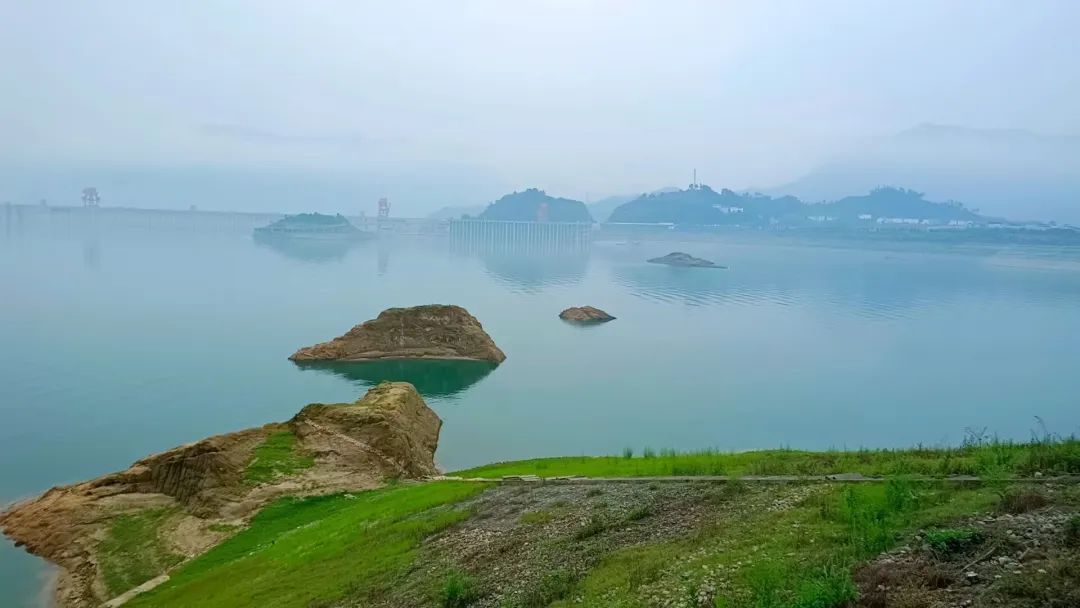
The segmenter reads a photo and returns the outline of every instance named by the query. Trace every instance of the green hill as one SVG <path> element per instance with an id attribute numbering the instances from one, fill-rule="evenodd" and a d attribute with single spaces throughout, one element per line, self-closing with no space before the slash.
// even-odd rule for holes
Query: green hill
<path id="1" fill-rule="evenodd" d="M 520 192 L 516 192 L 504 196 L 491 204 L 478 217 L 485 220 L 528 221 L 577 222 L 592 222 L 593 218 L 583 202 L 570 199 L 551 197 L 541 190 L 533 188 Z"/>
<path id="2" fill-rule="evenodd" d="M 931 223 L 943 223 L 954 220 L 961 221 L 984 222 L 988 220 L 958 203 L 939 203 L 926 200 L 923 194 L 912 190 L 890 187 L 877 188 L 865 195 L 848 197 L 832 202 L 807 204 L 792 196 L 776 197 L 753 193 L 737 193 L 726 188 L 718 192 L 703 185 L 682 190 L 644 195 L 622 205 L 613 211 L 608 221 L 619 223 L 668 223 L 690 225 L 714 225 L 767 226 L 776 223 L 783 225 L 798 225 L 810 222 L 812 218 L 827 218 L 831 220 L 850 221 L 885 218 L 926 220 Z"/>

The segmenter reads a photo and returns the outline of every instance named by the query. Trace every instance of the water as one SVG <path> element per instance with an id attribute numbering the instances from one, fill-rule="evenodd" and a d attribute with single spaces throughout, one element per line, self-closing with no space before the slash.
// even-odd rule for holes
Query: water
<path id="1" fill-rule="evenodd" d="M 624 447 L 748 449 L 783 446 L 815 448 L 957 443 L 966 427 L 987 428 L 1006 437 L 1026 438 L 1040 416 L 1052 432 L 1080 432 L 1080 339 L 1080 255 L 1052 250 L 937 252 L 782 245 L 775 242 L 597 244 L 586 254 L 540 257 L 453 254 L 445 242 L 421 240 L 294 248 L 254 243 L 245 229 L 197 232 L 18 225 L 0 232 L 0 499 L 4 502 L 124 467 L 142 456 L 206 436 L 289 418 L 306 403 L 352 401 L 380 378 L 400 376 L 417 382 L 445 423 L 436 460 L 447 469 L 535 456 L 619 453 Z M 497 369 L 466 365 L 296 366 L 286 359 L 297 347 L 332 337 L 387 307 L 435 302 L 462 304 L 478 317 L 509 358 Z M 42 564 L 6 543 L 0 543 L 0 605 L 34 605 L 41 587 Z M 598 305 L 619 318 L 612 323 L 583 330 L 560 322 L 555 315 L 569 305 Z M 679 249 L 729 265 L 727 270 L 667 268 L 642 261 Z"/>

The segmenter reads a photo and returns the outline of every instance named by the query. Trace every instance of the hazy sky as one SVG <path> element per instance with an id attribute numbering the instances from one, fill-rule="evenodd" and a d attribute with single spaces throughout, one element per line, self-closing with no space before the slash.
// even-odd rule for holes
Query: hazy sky
<path id="1" fill-rule="evenodd" d="M 292 1 L 208 2 L 0 0 L 0 164 L 65 166 L 148 167 L 193 166 L 393 175 L 395 179 L 423 180 L 426 173 L 476 175 L 493 189 L 539 185 L 557 194 L 584 198 L 688 183 L 692 168 L 717 187 L 766 187 L 792 180 L 858 138 L 895 132 L 925 122 L 1067 134 L 1080 133 L 1080 1 L 1055 1 L 684 1 L 298 2 Z"/>

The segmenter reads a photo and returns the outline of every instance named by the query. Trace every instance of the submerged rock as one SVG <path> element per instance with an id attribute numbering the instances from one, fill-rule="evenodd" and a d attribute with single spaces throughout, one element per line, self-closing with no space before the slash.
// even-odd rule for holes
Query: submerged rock
<path id="1" fill-rule="evenodd" d="M 407 308 L 391 308 L 384 311 L 376 318 L 355 326 L 345 334 L 330 341 L 299 349 L 289 358 L 294 361 L 367 361 L 383 359 L 468 359 L 501 363 L 506 357 L 484 330 L 478 320 L 461 307 L 452 305 L 424 305 Z"/>
<path id="2" fill-rule="evenodd" d="M 274 499 L 291 494 L 309 495 L 369 489 L 380 486 L 388 478 L 421 478 L 437 474 L 434 458 L 442 422 L 410 383 L 382 383 L 353 404 L 309 404 L 290 421 L 208 438 L 139 460 L 126 470 L 69 486 L 54 487 L 40 497 L 16 504 L 0 514 L 0 530 L 18 545 L 62 568 L 54 594 L 57 607 L 97 605 L 110 599 L 100 568 L 103 538 L 119 517 L 163 512 L 157 534 L 164 547 L 182 547 L 186 558 L 202 553 L 226 537 L 219 525 L 240 523 Z M 296 458 L 303 463 L 281 471 L 266 462 L 275 457 Z M 266 479 L 254 479 L 250 473 L 255 462 L 272 472 Z M 288 439 L 281 448 L 259 451 L 269 438 Z"/>
<path id="3" fill-rule="evenodd" d="M 615 319 L 615 317 L 600 309 L 590 306 L 567 308 L 559 314 L 559 318 L 569 322 L 586 324 L 607 322 Z"/>
<path id="4" fill-rule="evenodd" d="M 650 259 L 646 261 L 650 263 L 669 265 L 671 266 L 692 267 L 725 268 L 724 266 L 718 265 L 711 261 L 695 257 L 683 252 L 673 252 L 664 256 Z"/>

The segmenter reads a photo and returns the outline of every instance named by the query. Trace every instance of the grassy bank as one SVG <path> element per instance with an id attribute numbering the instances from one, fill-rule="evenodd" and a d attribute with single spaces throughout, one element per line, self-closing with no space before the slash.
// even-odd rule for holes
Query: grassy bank
<path id="1" fill-rule="evenodd" d="M 900 480 L 881 485 L 853 487 L 828 487 L 790 509 L 748 513 L 744 517 L 715 526 L 705 526 L 692 535 L 670 542 L 645 545 L 616 552 L 586 574 L 568 597 L 554 606 L 571 606 L 575 601 L 586 605 L 629 606 L 662 605 L 671 598 L 684 600 L 678 605 L 771 608 L 829 608 L 845 606 L 856 599 L 857 589 L 850 573 L 855 565 L 893 547 L 905 534 L 925 525 L 943 525 L 962 516 L 989 511 L 997 497 L 990 489 L 938 488 L 917 488 Z"/>
<path id="2" fill-rule="evenodd" d="M 950 449 L 875 450 L 816 452 L 782 450 L 742 453 L 642 453 L 607 457 L 546 459 L 489 465 L 460 474 L 492 477 L 515 474 L 611 476 L 696 475 L 815 475 L 844 472 L 887 476 L 882 483 L 851 485 L 824 483 L 757 484 L 738 480 L 723 483 L 499 484 L 448 481 L 398 485 L 359 494 L 280 500 L 263 509 L 247 526 L 207 553 L 181 566 L 164 585 L 132 601 L 131 607 L 216 607 L 244 605 L 309 608 L 347 607 L 535 608 L 576 606 L 718 608 L 846 608 L 894 605 L 863 602 L 876 589 L 909 587 L 916 598 L 939 592 L 999 594 L 1018 606 L 1048 605 L 1080 588 L 1080 569 L 1068 566 L 1080 558 L 1080 492 L 1076 485 L 1015 483 L 1008 476 L 1080 474 L 1080 443 L 1072 439 L 1023 443 L 981 442 Z M 913 573 L 907 582 L 887 580 L 894 561 L 873 571 L 878 556 L 904 545 Z M 109 585 L 118 591 L 150 573 L 138 571 L 140 551 L 150 556 L 161 548 L 139 541 L 134 552 L 117 551 L 134 574 Z M 976 474 L 986 479 L 980 484 L 914 483 L 904 475 L 943 475 Z M 124 521 L 114 535 L 151 539 L 155 514 L 144 521 Z M 268 453 L 293 456 L 283 443 Z M 967 574 L 970 569 L 980 569 L 974 584 Z M 1035 571 L 1045 571 L 1047 579 L 1031 579 Z M 1026 538 L 1028 529 L 1044 536 Z M 927 580 L 941 587 L 922 588 Z"/>
<path id="3" fill-rule="evenodd" d="M 105 586 L 114 596 L 155 577 L 160 573 L 181 562 L 183 557 L 170 549 L 164 538 L 164 528 L 172 517 L 180 513 L 178 508 L 157 508 L 119 516 L 112 520 L 103 539 L 98 543 L 99 565 Z"/>
<path id="4" fill-rule="evenodd" d="M 954 475 L 1000 476 L 1005 475 L 1080 475 L 1080 440 L 1045 437 L 1031 442 L 971 441 L 959 447 L 932 448 L 839 450 L 816 452 L 783 449 L 745 452 L 727 452 L 707 450 L 693 452 L 657 451 L 647 448 L 638 452 L 628 449 L 620 456 L 591 456 L 544 458 L 492 464 L 451 473 L 459 476 L 495 478 L 511 475 L 618 477 L 727 475 L 733 476 L 802 475 L 821 475 L 841 473 L 859 473 L 870 476 L 921 475 L 939 477 Z"/>
<path id="5" fill-rule="evenodd" d="M 412 563 L 420 540 L 469 516 L 466 511 L 453 508 L 454 504 L 484 490 L 484 484 L 434 483 L 422 485 L 405 485 L 356 494 L 281 500 L 261 510 L 249 527 L 178 570 L 167 583 L 131 602 L 128 606 L 226 608 L 238 606 L 285 607 L 331 606 L 336 601 L 377 595 L 389 587 Z"/>

